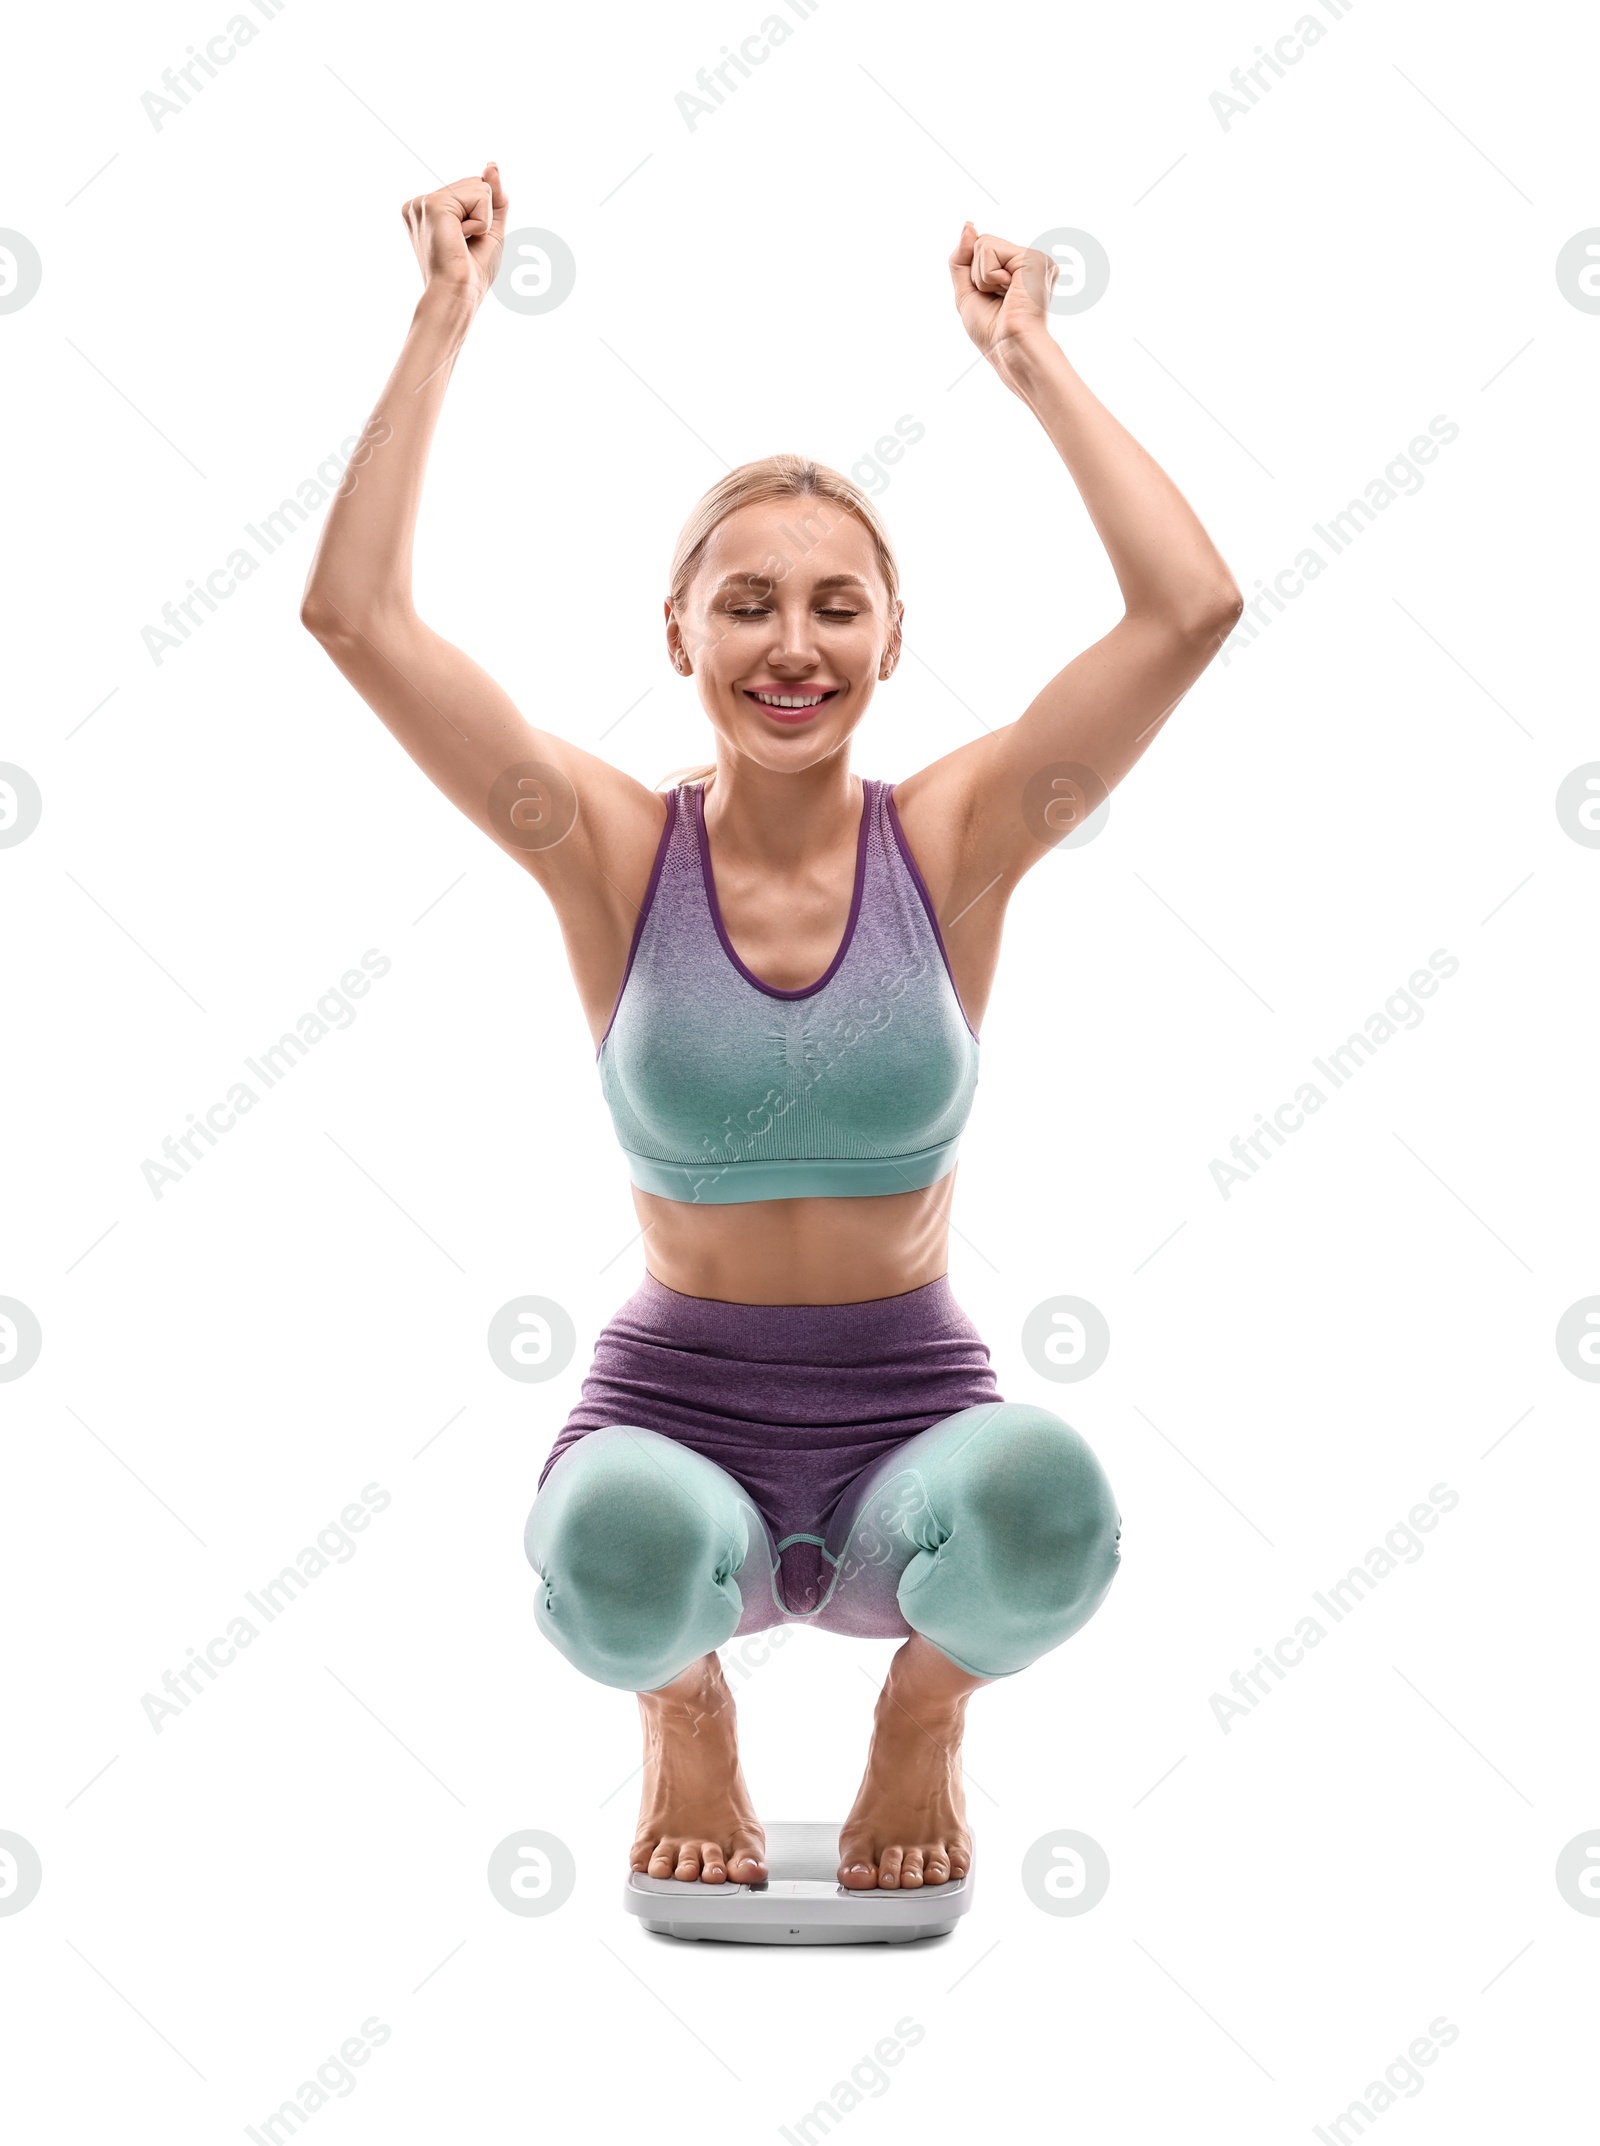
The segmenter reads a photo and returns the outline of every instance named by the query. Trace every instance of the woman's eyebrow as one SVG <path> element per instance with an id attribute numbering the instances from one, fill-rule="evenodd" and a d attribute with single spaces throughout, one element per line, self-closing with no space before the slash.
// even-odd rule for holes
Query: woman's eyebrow
<path id="1" fill-rule="evenodd" d="M 730 573 L 720 580 L 713 593 L 720 593 L 730 588 L 756 585 L 772 587 L 777 585 L 775 577 L 756 571 Z M 843 587 L 865 588 L 869 586 L 861 576 L 850 572 L 841 572 L 819 578 L 812 586 L 812 593 Z"/>

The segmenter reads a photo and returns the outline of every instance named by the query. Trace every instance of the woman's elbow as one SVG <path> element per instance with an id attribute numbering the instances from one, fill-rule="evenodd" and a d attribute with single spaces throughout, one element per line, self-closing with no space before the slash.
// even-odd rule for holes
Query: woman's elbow
<path id="1" fill-rule="evenodd" d="M 327 591 L 308 583 L 301 600 L 299 611 L 300 624 L 320 642 L 327 640 L 342 627 L 343 621 L 341 612 Z"/>
<path id="2" fill-rule="evenodd" d="M 1226 637 L 1238 622 L 1245 608 L 1244 599 L 1236 584 L 1230 581 L 1187 608 L 1182 623 L 1186 632 L 1206 641 Z"/>
<path id="3" fill-rule="evenodd" d="M 1245 600 L 1236 585 L 1230 581 L 1170 593 L 1147 608 L 1127 614 L 1163 638 L 1185 644 L 1214 645 L 1231 632 L 1245 609 Z"/>
<path id="4" fill-rule="evenodd" d="M 314 578 L 308 582 L 300 603 L 299 621 L 312 636 L 325 646 L 357 640 L 373 641 L 391 636 L 409 613 L 409 606 L 386 603 L 370 596 L 333 587 Z"/>

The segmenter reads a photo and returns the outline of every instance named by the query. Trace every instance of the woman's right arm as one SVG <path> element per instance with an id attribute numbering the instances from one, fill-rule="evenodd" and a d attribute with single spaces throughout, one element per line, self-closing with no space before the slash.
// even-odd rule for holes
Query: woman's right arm
<path id="1" fill-rule="evenodd" d="M 498 268 L 507 204 L 495 165 L 483 174 L 406 204 L 405 216 L 424 275 L 424 290 L 400 356 L 327 515 L 302 602 L 302 622 L 413 759 L 450 800 L 537 879 L 556 907 L 582 1001 L 597 1035 L 609 1017 L 663 822 L 663 799 L 607 762 L 528 722 L 495 680 L 417 616 L 411 588 L 413 538 L 430 445 L 456 356 Z"/>

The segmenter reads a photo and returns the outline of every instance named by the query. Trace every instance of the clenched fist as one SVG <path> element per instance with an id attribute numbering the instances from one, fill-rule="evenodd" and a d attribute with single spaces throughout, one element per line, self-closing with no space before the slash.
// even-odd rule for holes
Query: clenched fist
<path id="1" fill-rule="evenodd" d="M 478 300 L 490 289 L 497 274 L 506 226 L 507 200 L 496 163 L 490 160 L 480 178 L 464 178 L 434 192 L 408 201 L 401 209 L 428 289 L 444 285 L 468 291 Z"/>
<path id="2" fill-rule="evenodd" d="M 1048 255 L 991 234 L 980 235 L 969 220 L 949 260 L 955 299 L 963 324 L 977 348 L 1003 370 L 1005 360 L 1051 340 L 1047 326 L 1049 301 L 1057 279 L 1058 264 Z"/>

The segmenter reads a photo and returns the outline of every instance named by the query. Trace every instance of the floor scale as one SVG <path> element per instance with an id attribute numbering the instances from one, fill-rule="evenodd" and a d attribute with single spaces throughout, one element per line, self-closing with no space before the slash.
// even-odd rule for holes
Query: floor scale
<path id="1" fill-rule="evenodd" d="M 947 1935 L 972 1904 L 974 1858 L 963 1878 L 921 1888 L 853 1890 L 837 1883 L 840 1825 L 822 1821 L 773 1822 L 765 1827 L 768 1879 L 762 1883 L 679 1881 L 629 1872 L 623 1904 L 650 1932 L 682 1939 L 765 1944 L 900 1943 Z"/>

